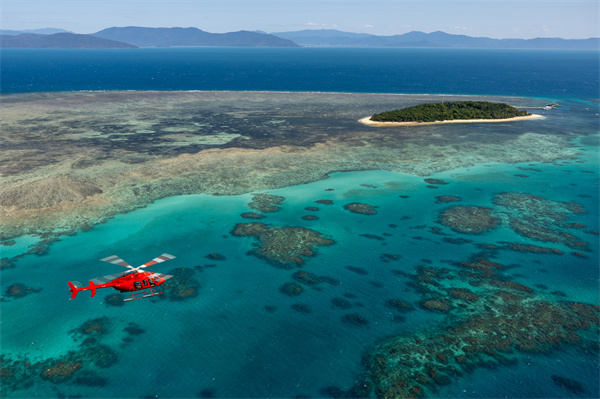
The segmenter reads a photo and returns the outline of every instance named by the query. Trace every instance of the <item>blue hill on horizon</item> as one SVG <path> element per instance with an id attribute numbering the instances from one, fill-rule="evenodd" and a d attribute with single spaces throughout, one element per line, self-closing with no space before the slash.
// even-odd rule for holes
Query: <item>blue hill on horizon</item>
<path id="1" fill-rule="evenodd" d="M 524 39 L 499 39 L 450 34 L 440 31 L 428 33 L 414 31 L 403 34 L 390 36 L 381 36 L 323 29 L 325 30 L 306 30 L 286 32 L 275 32 L 271 34 L 293 41 L 302 46 L 346 46 L 369 47 L 438 47 L 481 48 L 500 49 L 504 48 L 517 49 L 532 49 L 536 48 L 545 49 L 600 49 L 600 38 L 578 39 L 546 38 Z"/>

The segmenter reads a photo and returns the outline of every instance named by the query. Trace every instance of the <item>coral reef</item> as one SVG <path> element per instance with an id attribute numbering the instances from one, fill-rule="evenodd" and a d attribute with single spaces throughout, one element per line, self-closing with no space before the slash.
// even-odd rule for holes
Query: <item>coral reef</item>
<path id="1" fill-rule="evenodd" d="M 4 293 L 4 297 L 16 299 L 24 297 L 31 294 L 38 293 L 43 289 L 39 288 L 33 288 L 26 285 L 22 283 L 16 283 L 9 286 Z"/>
<path id="2" fill-rule="evenodd" d="M 359 110 L 411 101 L 407 96 L 355 95 L 318 93 L 152 92 L 73 93 L 50 93 L 43 97 L 33 94 L 3 97 L 0 133 L 4 145 L 0 161 L 3 183 L 0 192 L 0 240 L 6 240 L 26 234 L 39 235 L 50 232 L 60 235 L 88 229 L 118 214 L 141 208 L 161 198 L 184 194 L 230 195 L 251 193 L 325 179 L 331 172 L 362 170 L 386 170 L 424 176 L 440 171 L 475 165 L 483 159 L 487 162 L 551 161 L 576 157 L 579 151 L 572 148 L 567 137 L 546 132 L 539 134 L 523 129 L 508 137 L 500 131 L 486 132 L 484 141 L 477 133 L 457 136 L 450 142 L 424 130 L 419 137 L 392 136 L 382 131 L 365 132 L 362 126 L 347 125 L 341 130 L 338 121 L 353 117 Z M 271 118 L 286 114 L 286 128 L 264 123 L 266 113 Z M 239 112 L 223 114 L 222 108 L 234 102 Z M 314 112 L 326 104 L 330 112 Z M 321 126 L 316 130 L 314 123 L 306 123 L 307 117 Z M 257 99 L 263 106 L 259 112 L 255 107 Z M 266 208 L 279 206 L 267 200 Z M 425 98 L 414 94 L 412 101 Z"/>
<path id="3" fill-rule="evenodd" d="M 294 279 L 303 284 L 313 286 L 317 285 L 323 282 L 323 279 L 315 274 L 304 271 L 296 271 L 292 276 Z"/>
<path id="4" fill-rule="evenodd" d="M 195 274 L 193 269 L 185 268 L 177 268 L 168 272 L 167 274 L 175 276 L 159 287 L 163 289 L 163 294 L 158 297 L 162 299 L 167 299 L 171 301 L 180 301 L 190 299 L 198 296 L 200 288 L 200 284 L 194 277 Z"/>
<path id="5" fill-rule="evenodd" d="M 295 296 L 299 295 L 304 292 L 304 288 L 299 284 L 291 282 L 287 282 L 289 283 L 285 283 L 278 289 L 284 294 L 290 296 Z"/>
<path id="6" fill-rule="evenodd" d="M 368 204 L 360 203 L 351 203 L 344 205 L 344 209 L 348 210 L 353 213 L 361 214 L 366 215 L 372 215 L 377 214 L 376 207 Z"/>
<path id="7" fill-rule="evenodd" d="M 443 196 L 437 196 L 436 199 L 437 199 L 436 203 L 441 203 L 458 202 L 462 200 L 462 198 L 458 196 L 453 196 L 445 195 Z"/>
<path id="8" fill-rule="evenodd" d="M 259 193 L 259 194 L 253 194 L 252 201 L 247 205 L 251 208 L 263 213 L 275 212 L 279 210 L 281 204 L 285 199 L 284 197 L 267 194 Z"/>
<path id="9" fill-rule="evenodd" d="M 224 261 L 227 259 L 225 255 L 220 254 L 216 253 L 211 253 L 207 255 L 206 254 L 205 258 L 211 260 Z"/>
<path id="10" fill-rule="evenodd" d="M 112 294 L 105 296 L 105 297 L 104 301 L 107 306 L 115 307 L 119 307 L 124 305 L 125 301 L 124 303 L 125 296 L 121 294 Z"/>
<path id="11" fill-rule="evenodd" d="M 352 305 L 350 301 L 344 298 L 336 297 L 335 297 L 331 299 L 331 302 L 334 308 L 344 309 L 348 309 L 352 307 Z"/>
<path id="12" fill-rule="evenodd" d="M 342 317 L 341 321 L 347 324 L 355 326 L 364 326 L 368 325 L 368 320 L 362 316 L 356 313 L 350 313 L 352 314 L 347 314 Z"/>
<path id="13" fill-rule="evenodd" d="M 545 299 L 530 288 L 516 282 L 503 279 L 504 266 L 477 255 L 467 262 L 449 264 L 445 267 L 421 267 L 413 277 L 412 285 L 423 295 L 422 305 L 424 309 L 445 314 L 452 318 L 435 329 L 393 337 L 384 341 L 366 357 L 367 369 L 365 383 L 355 387 L 361 397 L 375 397 L 420 398 L 433 394 L 438 387 L 452 383 L 455 377 L 480 367 L 493 367 L 514 362 L 517 353 L 547 353 L 566 345 L 582 345 L 588 350 L 599 351 L 597 339 L 600 325 L 600 306 L 565 301 L 555 302 Z M 577 389 L 577 383 L 557 376 L 553 382 L 567 388 Z M 466 282 L 471 289 L 464 288 Z"/>
<path id="14" fill-rule="evenodd" d="M 315 247 L 334 244 L 334 241 L 323 237 L 318 232 L 302 227 L 269 227 L 261 223 L 242 224 L 235 225 L 232 235 L 239 236 L 255 236 L 258 241 L 257 248 L 249 252 L 254 255 L 267 260 L 276 266 L 284 268 L 289 268 L 296 267 L 304 263 L 303 257 L 315 256 Z"/>
<path id="15" fill-rule="evenodd" d="M 118 361 L 118 353 L 101 341 L 106 338 L 115 330 L 110 328 L 111 324 L 109 318 L 103 317 L 89 320 L 69 332 L 72 337 L 78 344 L 77 348 L 63 355 L 34 361 L 30 361 L 27 356 L 11 358 L 12 355 L 4 354 L 0 355 L 0 392 L 3 397 L 9 397 L 11 392 L 44 383 L 60 384 L 67 382 L 79 385 L 100 387 L 107 384 L 108 380 L 102 376 L 102 370 L 114 366 Z"/>
<path id="16" fill-rule="evenodd" d="M 498 218 L 492 216 L 492 211 L 489 207 L 467 206 L 453 206 L 441 212 L 438 222 L 443 225 L 450 227 L 453 231 L 471 234 L 481 234 L 496 228 L 499 222 Z"/>
<path id="17" fill-rule="evenodd" d="M 312 313 L 312 310 L 310 306 L 305 304 L 295 303 L 297 304 L 292 304 L 290 307 L 294 310 L 300 313 L 304 314 L 308 314 Z"/>
<path id="18" fill-rule="evenodd" d="M 585 392 L 585 391 L 581 383 L 575 380 L 565 377 L 556 375 L 552 375 L 551 378 L 555 385 L 560 386 L 565 388 L 572 393 L 577 394 L 581 394 Z"/>
<path id="19" fill-rule="evenodd" d="M 449 183 L 444 181 L 443 180 L 431 178 L 427 178 L 423 180 L 425 181 L 425 182 L 432 185 L 446 185 Z"/>
<path id="20" fill-rule="evenodd" d="M 415 310 L 414 306 L 402 300 L 396 299 L 389 299 L 385 301 L 386 306 L 387 306 L 397 311 L 404 313 L 409 312 Z"/>
<path id="21" fill-rule="evenodd" d="M 329 200 L 323 199 L 321 200 L 314 201 L 316 202 L 316 203 L 324 205 L 332 205 L 334 203 L 333 200 Z"/>
<path id="22" fill-rule="evenodd" d="M 110 327 L 111 323 L 108 317 L 103 317 L 90 319 L 77 328 L 73 330 L 69 331 L 75 341 L 82 339 L 86 339 L 89 337 L 94 337 L 103 336 L 108 334 Z"/>
<path id="23" fill-rule="evenodd" d="M 350 266 L 345 266 L 346 269 L 351 271 L 357 274 L 362 275 L 368 275 L 368 271 L 366 269 L 359 267 L 348 265 Z"/>
<path id="24" fill-rule="evenodd" d="M 505 192 L 497 195 L 493 198 L 494 208 L 471 206 L 453 206 L 440 212 L 438 222 L 443 225 L 450 227 L 453 231 L 470 234 L 482 234 L 503 224 L 519 235 L 538 241 L 561 244 L 573 249 L 587 250 L 587 243 L 571 233 L 563 230 L 580 230 L 586 226 L 568 221 L 571 216 L 586 213 L 580 204 L 569 202 L 559 202 L 526 193 L 511 193 Z M 507 243 L 507 248 L 518 251 L 562 254 L 561 250 L 553 248 L 544 248 L 526 244 L 515 244 Z M 444 240 L 452 243 L 453 238 L 449 238 Z"/>
<path id="25" fill-rule="evenodd" d="M 580 225 L 568 222 L 570 216 L 586 213 L 580 204 L 569 202 L 559 202 L 526 193 L 499 193 L 492 202 L 502 210 L 504 217 L 508 219 L 508 225 L 515 233 L 537 241 L 562 244 L 572 248 L 584 248 L 588 245 L 572 234 L 562 231 L 564 229 L 579 229 Z"/>
<path id="26" fill-rule="evenodd" d="M 82 367 L 82 364 L 78 362 L 66 361 L 56 361 L 47 368 L 41 374 L 42 379 L 49 380 L 55 383 L 60 383 L 73 377 L 73 374 Z"/>
<path id="27" fill-rule="evenodd" d="M 245 212 L 240 215 L 242 218 L 249 219 L 262 219 L 266 216 L 257 213 L 251 212 Z"/>

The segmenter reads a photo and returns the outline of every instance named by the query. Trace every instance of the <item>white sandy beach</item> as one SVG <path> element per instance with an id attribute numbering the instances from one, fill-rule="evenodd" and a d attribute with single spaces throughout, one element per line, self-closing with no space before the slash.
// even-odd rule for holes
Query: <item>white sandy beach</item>
<path id="1" fill-rule="evenodd" d="M 413 126 L 424 125 L 439 124 L 462 123 L 477 123 L 506 122 L 542 118 L 546 118 L 542 115 L 536 114 L 530 114 L 532 115 L 501 119 L 477 119 L 449 120 L 429 122 L 382 122 L 372 121 L 370 116 L 360 119 L 359 118 L 359 122 L 369 126 L 379 127 L 396 126 Z"/>

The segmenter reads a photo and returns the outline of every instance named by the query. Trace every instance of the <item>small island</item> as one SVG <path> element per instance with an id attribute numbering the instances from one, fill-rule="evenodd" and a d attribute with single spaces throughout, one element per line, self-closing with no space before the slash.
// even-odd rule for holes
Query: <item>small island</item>
<path id="1" fill-rule="evenodd" d="M 361 119 L 360 122 L 370 125 L 377 126 L 402 125 L 409 125 L 439 123 L 484 122 L 494 122 L 538 118 L 543 116 L 529 113 L 504 103 L 495 103 L 483 101 L 457 101 L 453 102 L 428 103 L 406 108 L 374 114 L 373 116 Z"/>

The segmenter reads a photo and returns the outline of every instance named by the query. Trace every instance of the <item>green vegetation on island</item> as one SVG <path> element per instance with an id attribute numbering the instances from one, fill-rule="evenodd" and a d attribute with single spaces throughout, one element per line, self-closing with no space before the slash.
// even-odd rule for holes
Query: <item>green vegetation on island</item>
<path id="1" fill-rule="evenodd" d="M 504 119 L 531 115 L 526 111 L 521 111 L 512 106 L 502 103 L 494 103 L 483 101 L 458 101 L 454 102 L 428 103 L 402 109 L 385 112 L 373 115 L 370 119 L 377 122 L 430 122 L 452 120 L 487 119 Z"/>

